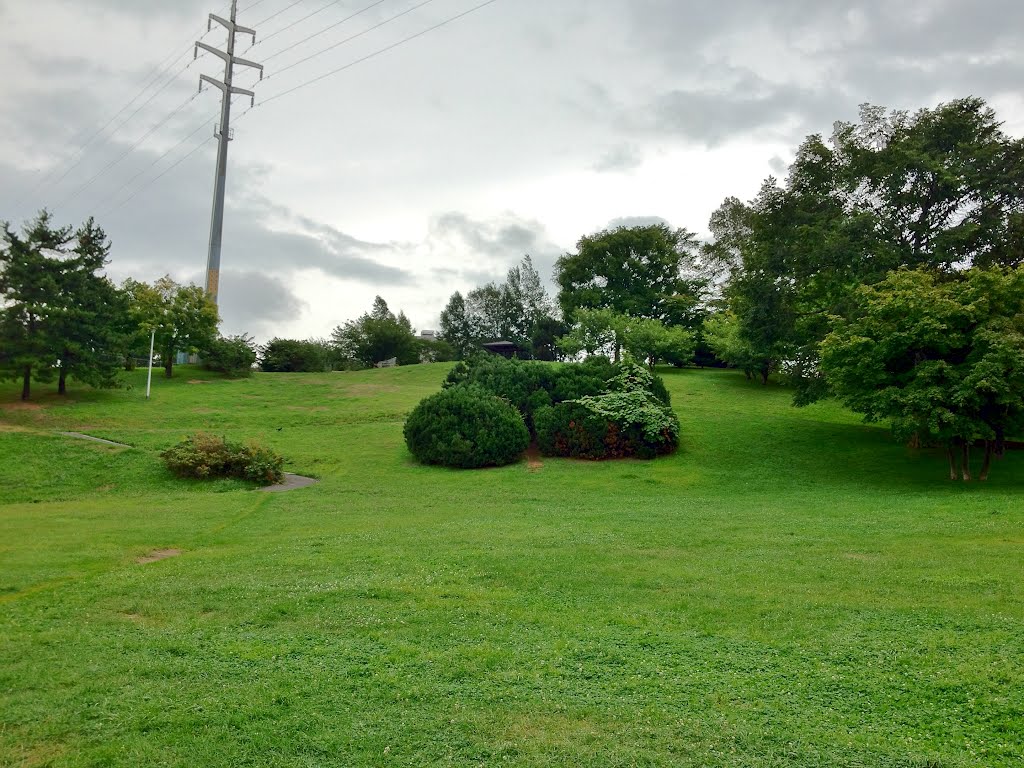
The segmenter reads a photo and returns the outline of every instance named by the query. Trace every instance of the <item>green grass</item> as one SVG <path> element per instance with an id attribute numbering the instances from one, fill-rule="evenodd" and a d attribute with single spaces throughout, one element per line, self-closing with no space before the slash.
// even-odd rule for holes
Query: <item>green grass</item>
<path id="1" fill-rule="evenodd" d="M 997 464 L 988 485 L 949 483 L 941 455 L 907 450 L 831 403 L 795 410 L 784 387 L 751 385 L 730 371 L 665 371 L 684 436 L 679 454 L 653 462 L 590 463 L 549 459 L 535 472 L 525 464 L 463 473 L 414 465 L 402 442 L 402 416 L 441 383 L 447 367 L 438 365 L 329 375 L 263 375 L 227 382 L 184 367 L 173 381 L 155 378 L 153 401 L 145 402 L 142 373 L 128 392 L 72 392 L 68 401 L 41 395 L 41 408 L 20 409 L 13 384 L 0 389 L 0 762 L 17 766 L 375 766 L 379 765 L 1016 767 L 1024 761 L 1024 459 L 1017 453 Z M 198 428 L 241 439 L 257 436 L 290 458 L 287 470 L 320 477 L 319 485 L 287 494 L 261 494 L 237 482 L 183 482 L 166 475 L 157 453 Z M 129 451 L 54 436 L 57 430 L 77 430 L 136 446 Z M 135 559 L 161 547 L 181 549 L 181 556 L 142 565 Z"/>

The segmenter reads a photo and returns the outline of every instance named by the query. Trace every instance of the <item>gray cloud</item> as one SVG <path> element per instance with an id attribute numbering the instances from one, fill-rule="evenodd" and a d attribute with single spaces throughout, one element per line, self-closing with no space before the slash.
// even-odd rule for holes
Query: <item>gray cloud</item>
<path id="1" fill-rule="evenodd" d="M 632 144 L 619 144 L 609 149 L 593 167 L 597 172 L 624 172 L 636 169 L 643 164 L 643 153 L 639 146 Z"/>
<path id="2" fill-rule="evenodd" d="M 503 280 L 508 269 L 516 264 L 526 255 L 530 255 L 538 272 L 550 285 L 555 263 L 561 252 L 560 248 L 549 240 L 544 225 L 538 222 L 525 220 L 509 215 L 497 219 L 477 220 L 459 212 L 449 212 L 433 218 L 429 237 L 442 243 L 453 239 L 462 243 L 472 252 L 487 259 L 483 264 L 476 258 L 457 273 L 465 280 L 479 286 L 493 280 Z"/>
<path id="3" fill-rule="evenodd" d="M 769 167 L 776 176 L 782 176 L 788 172 L 789 164 L 781 157 L 775 154 L 769 161 Z"/>
<path id="4" fill-rule="evenodd" d="M 435 316 L 450 293 L 500 278 L 528 252 L 545 278 L 568 241 L 618 212 L 657 210 L 679 225 L 701 229 L 723 194 L 752 195 L 768 168 L 782 175 L 788 154 L 808 132 L 829 134 L 834 120 L 856 120 L 861 101 L 910 110 L 973 93 L 998 105 L 1024 127 L 1024 5 L 1015 0 L 863 0 L 855 2 L 732 0 L 717 4 L 654 0 L 522 0 L 494 5 L 441 31 L 257 111 L 240 123 L 232 151 L 222 279 L 223 310 L 232 327 L 317 316 L 318 303 L 333 302 L 342 320 L 366 310 L 377 292 L 396 306 Z M 60 183 L 37 184 L 56 163 L 57 171 L 133 92 L 156 62 L 179 47 L 181 56 L 211 10 L 221 12 L 227 0 L 46 0 L 53 12 L 44 21 L 29 4 L 0 0 L 3 80 L 0 91 L 0 216 L 20 223 L 42 205 L 55 206 L 195 92 L 198 71 L 216 72 L 212 58 L 184 70 L 186 58 L 173 68 L 178 79 L 111 140 L 92 143 L 78 168 Z M 213 143 L 101 220 L 114 241 L 113 274 L 143 278 L 200 274 L 206 265 Z M 121 185 L 194 130 L 207 138 L 215 120 L 216 96 L 211 92 L 195 99 L 87 190 L 54 211 L 59 221 L 74 224 L 128 196 Z M 262 86 L 266 95 L 352 61 L 446 16 L 438 3 Z M 341 4 L 247 55 L 256 60 L 342 17 Z M 253 25 L 291 0 L 270 0 L 242 16 Z M 261 39 L 303 14 L 299 8 L 262 26 Z M 148 180 L 195 145 L 191 141 L 139 179 Z M 723 165 L 707 171 L 699 156 L 709 146 Z M 617 218 L 608 225 L 663 222 L 658 216 Z M 352 25 L 320 40 L 327 45 L 361 27 Z M 303 49 L 270 62 L 270 71 L 295 59 Z M 681 171 L 675 181 L 658 172 L 663 163 Z M 686 175 L 690 166 L 717 179 Z"/>
<path id="5" fill-rule="evenodd" d="M 260 339 L 272 337 L 280 326 L 301 313 L 307 306 L 282 281 L 258 272 L 242 272 L 229 269 L 222 274 L 222 289 L 218 298 L 222 316 L 228 319 L 221 331 L 227 335 L 246 332 Z"/>
<path id="6" fill-rule="evenodd" d="M 856 106 L 863 101 L 901 109 L 934 106 L 940 99 L 975 94 L 990 99 L 1017 94 L 1024 69 L 1024 5 L 1010 0 L 982 0 L 970 4 L 948 0 L 895 3 L 873 0 L 841 5 L 798 0 L 778 4 L 743 0 L 698 7 L 664 0 L 640 0 L 629 4 L 632 37 L 670 72 L 665 81 L 688 81 L 667 87 L 645 102 L 654 115 L 652 130 L 712 146 L 748 135 L 797 143 L 806 133 L 825 132 L 836 119 L 856 119 Z M 620 119 L 636 125 L 637 105 L 619 97 Z M 687 44 L 681 45 L 676 32 L 686 28 Z"/>

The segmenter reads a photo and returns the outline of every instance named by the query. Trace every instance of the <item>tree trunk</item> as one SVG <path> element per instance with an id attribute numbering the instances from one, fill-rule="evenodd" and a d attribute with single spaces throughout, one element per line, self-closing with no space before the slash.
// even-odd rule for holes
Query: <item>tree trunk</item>
<path id="1" fill-rule="evenodd" d="M 995 447 L 994 441 L 990 440 L 985 440 L 985 451 L 983 463 L 980 473 L 979 478 L 980 481 L 987 481 L 989 474 L 993 455 Z"/>
<path id="2" fill-rule="evenodd" d="M 995 450 L 995 443 L 991 440 L 985 440 L 985 459 L 981 464 L 981 473 L 978 477 L 978 479 L 984 481 L 988 479 L 988 471 L 992 466 L 992 454 Z"/>
<path id="3" fill-rule="evenodd" d="M 164 361 L 165 378 L 172 378 L 173 372 L 173 364 L 174 360 L 172 355 L 166 355 Z"/>
<path id="4" fill-rule="evenodd" d="M 23 370 L 23 385 L 21 397 L 22 402 L 30 399 L 31 385 L 30 386 L 31 379 L 31 365 L 26 365 Z"/>
<path id="5" fill-rule="evenodd" d="M 961 468 L 962 472 L 962 477 L 964 481 L 971 481 L 970 464 L 970 441 L 964 438 L 962 446 L 962 464 Z"/>
<path id="6" fill-rule="evenodd" d="M 66 382 L 67 372 L 65 367 L 61 366 L 59 374 L 58 385 L 58 395 L 66 395 Z"/>
<path id="7" fill-rule="evenodd" d="M 958 479 L 958 468 L 956 462 L 956 457 L 952 443 L 947 448 L 947 454 L 949 463 L 950 475 L 950 480 L 954 481 Z"/>
<path id="8" fill-rule="evenodd" d="M 767 365 L 760 370 L 761 381 L 762 385 L 767 385 L 769 381 L 770 369 Z"/>

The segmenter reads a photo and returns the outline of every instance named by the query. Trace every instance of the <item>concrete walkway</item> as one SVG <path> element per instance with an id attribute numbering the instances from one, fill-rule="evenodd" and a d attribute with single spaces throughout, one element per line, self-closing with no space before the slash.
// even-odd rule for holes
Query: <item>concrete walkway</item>
<path id="1" fill-rule="evenodd" d="M 282 492 L 310 486 L 319 482 L 319 480 L 290 473 L 285 473 L 283 482 L 279 484 L 261 488 L 260 490 L 266 492 Z"/>
<path id="2" fill-rule="evenodd" d="M 95 437 L 80 433 L 74 432 L 60 432 L 59 434 L 66 437 L 94 442 L 111 446 L 126 448 L 132 448 L 133 446 L 123 444 L 100 438 Z"/>

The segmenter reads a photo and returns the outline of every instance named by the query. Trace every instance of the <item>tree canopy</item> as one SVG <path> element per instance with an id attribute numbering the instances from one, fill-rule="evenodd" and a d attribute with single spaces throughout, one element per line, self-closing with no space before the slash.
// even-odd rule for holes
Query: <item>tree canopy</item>
<path id="1" fill-rule="evenodd" d="M 503 283 L 491 282 L 470 291 L 464 296 L 458 291 L 453 294 L 441 315 L 440 337 L 451 345 L 460 359 L 468 357 L 484 343 L 502 340 L 515 343 L 523 355 L 539 359 L 553 359 L 555 354 L 554 339 L 562 330 L 556 315 L 556 307 L 548 294 L 530 256 L 526 255 L 518 264 L 509 269 Z"/>
<path id="2" fill-rule="evenodd" d="M 20 236 L 5 222 L 0 257 L 0 375 L 22 379 L 22 399 L 30 398 L 32 378 L 46 381 L 58 376 L 58 392 L 65 394 L 68 375 L 96 387 L 115 386 L 127 330 L 126 305 L 123 296 L 101 272 L 107 262 L 110 246 L 102 229 L 90 219 L 77 229 L 55 226 L 49 213 L 45 211 L 24 227 Z"/>
<path id="3" fill-rule="evenodd" d="M 123 289 L 128 296 L 129 310 L 135 330 L 134 350 L 148 349 L 150 334 L 155 330 L 154 342 L 168 378 L 173 377 L 173 367 L 177 353 L 199 353 L 211 346 L 218 337 L 217 328 L 220 322 L 217 306 L 203 288 L 193 285 L 180 285 L 166 274 L 151 285 L 130 278 L 124 282 Z"/>
<path id="4" fill-rule="evenodd" d="M 1024 268 L 975 268 L 957 275 L 943 275 L 925 269 L 896 271 L 875 285 L 864 286 L 857 290 L 850 318 L 836 318 L 836 327 L 822 343 L 821 367 L 831 386 L 846 405 L 871 421 L 888 420 L 899 438 L 945 446 L 950 453 L 951 477 L 957 476 L 953 447 L 962 449 L 960 475 L 969 480 L 969 448 L 975 440 L 986 440 L 986 453 L 980 479 L 987 479 L 992 456 L 1001 454 L 1006 436 L 1024 428 Z"/>
<path id="5" fill-rule="evenodd" d="M 334 329 L 331 340 L 341 358 L 357 361 L 368 366 L 394 358 L 403 366 L 420 362 L 420 347 L 413 335 L 413 329 L 407 317 L 400 311 L 396 317 L 382 297 L 377 296 L 371 311 Z"/>
<path id="6" fill-rule="evenodd" d="M 1017 265 L 1024 259 L 1024 144 L 1005 135 L 990 108 L 981 99 L 969 98 L 910 113 L 863 105 L 858 123 L 838 123 L 828 142 L 818 135 L 809 136 L 799 148 L 784 187 L 770 177 L 754 200 L 745 205 L 729 197 L 711 219 L 715 242 L 704 252 L 729 272 L 726 299 L 739 324 L 739 337 L 762 359 L 787 362 L 799 385 L 798 402 L 810 401 L 826 393 L 818 362 L 818 347 L 832 327 L 833 318 L 850 316 L 859 286 L 880 283 L 892 270 L 926 268 L 947 274 L 970 266 Z"/>
<path id="7" fill-rule="evenodd" d="M 643 226 L 621 227 L 582 237 L 577 244 L 577 252 L 563 255 L 556 264 L 556 279 L 560 289 L 558 301 L 567 322 L 575 322 L 578 310 L 607 310 L 630 317 L 658 320 L 670 325 L 692 325 L 696 320 L 707 289 L 707 280 L 699 275 L 696 265 L 699 249 L 695 235 L 683 229 L 672 229 L 665 223 Z"/>

